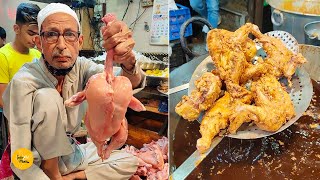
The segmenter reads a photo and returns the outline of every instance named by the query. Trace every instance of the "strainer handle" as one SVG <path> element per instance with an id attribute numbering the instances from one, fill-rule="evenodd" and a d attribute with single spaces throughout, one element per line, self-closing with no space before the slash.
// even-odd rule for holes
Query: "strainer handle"
<path id="1" fill-rule="evenodd" d="M 274 9 L 272 13 L 271 18 L 272 23 L 276 26 L 279 26 L 283 24 L 284 18 L 282 12 L 277 9 Z M 278 22 L 275 17 L 280 18 Z"/>

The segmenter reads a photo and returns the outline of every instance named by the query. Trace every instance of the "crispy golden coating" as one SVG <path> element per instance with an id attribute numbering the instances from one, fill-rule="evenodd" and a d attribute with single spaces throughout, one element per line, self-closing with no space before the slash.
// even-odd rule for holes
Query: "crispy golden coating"
<path id="1" fill-rule="evenodd" d="M 255 105 L 240 104 L 236 107 L 236 111 L 230 121 L 238 121 L 234 124 L 239 124 L 244 122 L 253 121 L 260 129 L 273 132 L 278 130 L 288 120 L 294 117 L 295 115 L 294 105 L 293 104 L 288 93 L 284 89 L 281 85 L 277 78 L 269 74 L 261 77 L 258 81 L 253 82 L 251 89 L 254 95 Z M 230 132 L 235 133 L 236 129 L 241 126 L 235 125 L 234 127 L 230 127 L 229 130 Z"/>
<path id="2" fill-rule="evenodd" d="M 236 93 L 239 91 L 243 92 L 245 91 L 244 87 L 239 85 L 241 78 L 245 71 L 248 66 L 250 65 L 252 57 L 256 54 L 256 48 L 255 44 L 248 36 L 252 30 L 253 24 L 247 23 L 234 32 L 229 31 L 221 29 L 214 29 L 209 32 L 207 38 L 209 52 L 217 68 L 217 72 L 222 80 L 224 80 L 227 86 L 227 90 L 233 98 L 237 98 L 240 95 Z M 229 90 L 228 87 L 236 87 L 237 91 Z"/>
<path id="3" fill-rule="evenodd" d="M 248 63 L 251 63 L 252 58 L 256 55 L 257 51 L 256 45 L 253 40 L 248 37 L 247 37 L 245 41 L 243 42 L 242 42 L 241 46 L 245 56 Z"/>
<path id="4" fill-rule="evenodd" d="M 290 80 L 297 67 L 306 62 L 305 58 L 300 54 L 294 54 L 289 50 L 285 46 L 281 41 L 275 38 L 263 35 L 255 25 L 248 23 L 243 26 L 234 32 L 221 29 L 214 29 L 209 32 L 207 38 L 209 52 L 216 68 L 209 76 L 205 75 L 196 81 L 197 89 L 192 92 L 190 96 L 184 96 L 181 101 L 176 107 L 176 112 L 184 118 L 189 120 L 193 120 L 197 119 L 201 111 L 206 110 L 200 126 L 200 132 L 202 136 L 197 142 L 197 148 L 201 154 L 209 149 L 213 138 L 223 129 L 228 128 L 228 132 L 235 134 L 243 123 L 252 121 L 261 129 L 267 131 L 276 131 L 288 120 L 295 116 L 294 107 L 289 95 L 281 85 L 278 80 L 279 77 L 284 76 Z M 262 45 L 267 54 L 266 59 L 256 58 L 256 64 L 251 63 L 257 51 L 255 44 L 248 36 L 251 32 Z M 225 91 L 224 96 L 217 100 L 217 94 L 220 94 L 221 82 L 215 80 L 218 76 L 221 80 Z M 209 84 L 211 76 L 214 76 L 214 85 Z M 213 92 L 211 96 L 207 95 L 209 91 Z M 209 89 L 214 88 L 215 90 Z"/>
<path id="5" fill-rule="evenodd" d="M 253 34 L 262 45 L 267 55 L 267 56 L 264 62 L 262 62 L 263 66 L 267 69 L 268 69 L 268 72 L 278 78 L 282 76 L 286 77 L 289 81 L 290 80 L 296 69 L 298 67 L 307 62 L 307 60 L 303 57 L 301 53 L 295 54 L 285 46 L 285 44 L 280 40 L 274 37 L 263 34 L 260 31 L 256 25 L 253 25 L 252 32 Z M 260 73 L 261 75 L 265 73 Z"/>
<path id="6" fill-rule="evenodd" d="M 214 29 L 209 32 L 207 38 L 209 53 L 213 60 L 218 72 L 221 79 L 226 81 L 230 81 L 236 84 L 239 84 L 240 77 L 246 66 L 246 58 L 244 54 L 241 49 L 240 45 L 238 43 L 242 36 L 238 37 L 238 34 L 233 33 L 226 30 L 220 29 Z M 242 30 L 238 33 L 243 32 Z"/>
<path id="7" fill-rule="evenodd" d="M 213 107 L 212 107 L 207 111 L 203 117 L 200 127 L 200 132 L 202 136 L 201 138 L 197 140 L 197 148 L 200 153 L 204 153 L 207 149 L 208 150 L 211 144 L 213 138 L 219 133 L 221 129 L 225 129 L 228 125 L 229 121 L 229 117 L 232 113 L 232 98 L 231 96 L 227 91 L 224 96 L 217 100 Z"/>
<path id="8" fill-rule="evenodd" d="M 208 150 L 211 145 L 212 139 L 217 135 L 218 135 L 221 130 L 227 128 L 229 125 L 230 117 L 235 111 L 239 104 L 243 105 L 241 104 L 247 103 L 251 101 L 251 96 L 249 99 L 247 95 L 246 95 L 242 98 L 235 99 L 227 92 L 225 92 L 224 96 L 217 100 L 213 106 L 209 109 L 206 112 L 203 117 L 200 127 L 200 133 L 202 136 L 197 142 L 197 149 L 198 149 L 200 153 L 204 153 L 207 149 Z"/>
<path id="9" fill-rule="evenodd" d="M 234 112 L 229 118 L 230 124 L 228 128 L 228 132 L 232 134 L 236 134 L 237 130 L 241 127 L 242 124 L 246 122 L 250 122 L 254 119 L 258 119 L 257 118 L 255 115 L 248 111 L 244 111 L 242 108 L 243 103 L 238 102 L 235 106 L 234 111 Z"/>
<path id="10" fill-rule="evenodd" d="M 183 96 L 181 101 L 176 105 L 175 110 L 177 114 L 190 121 L 196 120 L 199 116 L 202 110 L 203 111 L 209 109 L 214 103 L 219 96 L 220 95 L 222 83 L 219 77 L 210 72 L 206 72 L 195 82 L 196 88 L 196 89 L 192 91 L 190 96 Z"/>
<path id="11" fill-rule="evenodd" d="M 186 96 L 186 95 L 183 96 L 181 101 L 177 104 L 175 108 L 175 112 L 181 116 L 185 119 L 189 121 L 193 121 L 197 119 L 199 116 L 201 112 L 199 108 L 199 106 L 196 102 L 201 98 L 201 94 L 200 93 L 196 91 L 192 91 L 190 96 Z"/>
<path id="12" fill-rule="evenodd" d="M 262 77 L 257 81 L 252 83 L 252 91 L 255 95 L 254 99 L 256 107 L 252 106 L 247 109 L 258 117 L 258 120 L 253 122 L 261 129 L 267 131 L 276 131 L 288 120 L 294 117 L 295 113 L 294 106 L 291 100 L 289 95 L 281 85 L 279 81 L 275 77 L 271 75 L 267 75 Z"/>

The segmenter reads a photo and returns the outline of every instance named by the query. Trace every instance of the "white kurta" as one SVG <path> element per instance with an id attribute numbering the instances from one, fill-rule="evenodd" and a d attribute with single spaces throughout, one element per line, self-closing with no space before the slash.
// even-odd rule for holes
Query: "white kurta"
<path id="1" fill-rule="evenodd" d="M 98 179 L 112 177 L 112 179 L 128 179 L 136 170 L 138 163 L 135 157 L 121 151 L 114 151 L 108 161 L 101 162 L 97 155 L 96 148 L 93 143 L 78 146 L 67 134 L 73 134 L 78 130 L 85 112 L 78 106 L 73 108 L 65 107 L 63 102 L 76 93 L 83 90 L 89 78 L 93 75 L 103 71 L 104 67 L 86 59 L 79 58 L 71 71 L 66 75 L 63 86 L 61 97 L 55 88 L 58 82 L 56 78 L 47 70 L 43 59 L 33 61 L 35 62 L 25 64 L 16 74 L 8 85 L 3 95 L 4 109 L 4 114 L 9 121 L 11 146 L 11 154 L 16 150 L 20 148 L 26 148 L 32 150 L 34 157 L 34 163 L 28 170 L 20 170 L 11 165 L 14 172 L 20 179 L 49 179 L 39 167 L 42 160 L 59 157 L 59 166 L 61 174 L 66 174 L 78 170 L 85 170 L 88 179 Z M 134 90 L 134 93 L 142 89 L 145 84 L 145 78 L 144 76 L 140 88 Z M 136 66 L 136 71 L 141 71 L 140 67 Z"/>

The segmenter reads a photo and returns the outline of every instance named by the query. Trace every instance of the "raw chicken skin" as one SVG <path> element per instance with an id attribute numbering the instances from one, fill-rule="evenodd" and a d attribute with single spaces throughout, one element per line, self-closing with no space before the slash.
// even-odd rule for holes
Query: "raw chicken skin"
<path id="1" fill-rule="evenodd" d="M 127 146 L 123 149 L 127 152 L 137 157 L 139 162 L 137 171 L 136 172 L 130 179 L 131 180 L 139 179 L 156 180 L 167 180 L 168 178 L 169 173 L 168 158 L 168 138 L 166 137 L 162 137 L 162 138 L 157 140 L 156 142 L 154 141 L 148 144 L 144 144 L 142 148 L 138 149 L 132 146 Z"/>
<path id="2" fill-rule="evenodd" d="M 129 79 L 123 76 L 113 76 L 113 64 L 114 48 L 108 51 L 105 63 L 105 71 L 101 73 L 92 76 L 88 81 L 85 90 L 76 94 L 69 99 L 65 101 L 65 105 L 70 107 L 78 105 L 84 100 L 86 99 L 88 103 L 88 108 L 86 113 L 85 122 L 88 132 L 92 140 L 97 147 L 99 156 L 103 159 L 107 159 L 113 150 L 120 148 L 126 142 L 128 134 L 128 127 L 125 115 L 128 107 L 136 111 L 142 111 L 146 110 L 141 102 L 133 96 L 132 85 Z M 115 19 L 114 14 L 107 14 L 102 20 L 108 25 L 112 23 Z M 111 138 L 110 144 L 104 149 L 104 145 L 109 138 Z"/>

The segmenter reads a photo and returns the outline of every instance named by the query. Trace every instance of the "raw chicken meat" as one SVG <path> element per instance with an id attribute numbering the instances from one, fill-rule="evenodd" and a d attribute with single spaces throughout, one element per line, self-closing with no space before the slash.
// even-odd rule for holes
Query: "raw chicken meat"
<path id="1" fill-rule="evenodd" d="M 109 157 L 112 150 L 120 148 L 126 141 L 128 134 L 128 129 L 127 122 L 125 118 L 125 114 L 128 107 L 136 111 L 144 111 L 145 108 L 141 102 L 133 96 L 132 85 L 130 81 L 127 77 L 121 76 L 114 77 L 113 72 L 113 64 L 114 48 L 108 51 L 105 63 L 105 71 L 101 73 L 92 76 L 88 81 L 85 90 L 76 94 L 69 99 L 65 101 L 65 105 L 71 107 L 78 105 L 86 99 L 88 103 L 88 107 L 85 118 L 85 124 L 92 140 L 97 147 L 99 156 L 103 159 L 107 159 Z M 108 14 L 101 19 L 108 25 L 111 25 L 115 18 L 114 14 Z M 106 140 L 112 138 L 110 143 L 105 149 Z"/>
<path id="2" fill-rule="evenodd" d="M 148 144 L 144 144 L 144 146 L 139 150 L 132 146 L 127 146 L 124 148 L 127 152 L 132 154 L 138 158 L 139 160 L 139 165 L 137 170 L 135 174 L 131 179 L 142 179 L 139 177 L 146 177 L 146 179 L 155 180 L 164 180 L 168 179 L 169 172 L 168 161 L 168 139 L 165 137 L 162 138 L 157 141 L 152 141 L 152 142 Z"/>
<path id="3" fill-rule="evenodd" d="M 169 171 L 168 170 L 169 168 L 168 163 L 165 163 L 164 167 L 161 171 L 153 172 L 148 173 L 148 175 L 147 180 L 163 180 L 168 179 L 168 175 Z"/>

